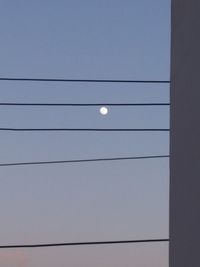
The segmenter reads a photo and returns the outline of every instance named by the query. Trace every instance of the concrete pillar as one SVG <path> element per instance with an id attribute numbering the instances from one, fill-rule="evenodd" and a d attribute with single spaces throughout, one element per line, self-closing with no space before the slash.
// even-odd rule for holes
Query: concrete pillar
<path id="1" fill-rule="evenodd" d="M 170 170 L 170 239 L 169 254 L 170 258 L 169 262 L 171 267 L 200 267 L 200 0 L 172 0 L 172 40 L 171 63 L 171 142 L 170 147 L 171 151 Z"/>

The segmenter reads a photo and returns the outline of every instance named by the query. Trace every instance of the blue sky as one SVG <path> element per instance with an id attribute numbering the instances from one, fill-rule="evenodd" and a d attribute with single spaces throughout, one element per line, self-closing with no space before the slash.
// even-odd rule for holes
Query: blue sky
<path id="1" fill-rule="evenodd" d="M 60 78 L 169 80 L 170 70 L 170 0 L 100 1 L 2 1 L 0 13 L 0 77 Z M 0 239 L 2 244 L 87 241 L 113 239 L 168 238 L 168 204 L 169 164 L 167 159 L 153 160 L 91 163 L 47 166 L 34 166 L 1 168 L 0 193 L 0 206 L 1 216 Z M 0 162 L 10 162 L 40 160 L 64 160 L 80 158 L 156 155 L 169 154 L 169 137 L 167 133 L 51 133 L 16 133 L 0 132 Z M 169 127 L 169 109 L 165 107 L 110 107 L 108 116 L 102 117 L 96 107 L 26 107 L 0 107 L 0 117 L 1 127 L 72 127 L 165 128 Z M 138 245 L 125 245 L 77 248 L 61 248 L 0 251 L 0 267 L 73 266 L 102 267 L 141 266 L 168 267 L 168 244 L 142 244 Z M 107 84 L 37 83 L 0 81 L 0 102 L 64 102 L 68 103 L 127 102 L 169 102 L 169 85 Z"/>

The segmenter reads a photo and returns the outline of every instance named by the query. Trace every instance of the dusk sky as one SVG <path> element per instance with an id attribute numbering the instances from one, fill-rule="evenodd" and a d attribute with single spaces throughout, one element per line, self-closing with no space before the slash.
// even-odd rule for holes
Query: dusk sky
<path id="1" fill-rule="evenodd" d="M 71 0 L 44 0 L 26 1 L 2 0 L 0 11 L 0 77 L 92 79 L 116 79 L 169 80 L 170 72 L 170 0 Z M 0 245 L 44 243 L 75 242 L 110 240 L 168 238 L 169 202 L 169 159 L 149 159 L 108 162 L 98 162 L 35 166 L 0 167 Z M 31 161 L 39 161 L 158 155 L 169 155 L 169 132 L 50 132 L 0 132 L 0 163 Z M 97 246 L 0 250 L 0 267 L 81 267 L 168 267 L 168 243 L 149 244 L 138 244 L 105 245 Z M 0 127 L 33 128 L 45 127 L 104 128 L 169 128 L 169 107 L 110 107 L 108 115 L 100 116 L 99 107 L 10 107 L 0 106 Z M 132 103 L 169 102 L 169 85 L 108 83 L 71 83 L 0 81 L 0 102 L 75 103 Z"/>

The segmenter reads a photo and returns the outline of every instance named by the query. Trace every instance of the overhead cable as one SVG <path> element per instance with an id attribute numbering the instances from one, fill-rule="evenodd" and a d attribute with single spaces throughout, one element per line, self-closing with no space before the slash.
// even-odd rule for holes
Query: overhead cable
<path id="1" fill-rule="evenodd" d="M 165 158 L 169 158 L 169 155 L 159 155 L 155 156 L 154 155 L 150 156 L 143 156 L 125 157 L 121 157 L 103 158 L 83 159 L 66 160 L 44 161 L 39 161 L 21 162 L 4 163 L 0 163 L 0 167 L 18 166 L 33 165 L 39 165 L 56 164 L 60 164 L 75 163 L 94 162 L 111 161 L 115 161 L 132 160 L 151 159 L 158 159 Z"/>
<path id="2" fill-rule="evenodd" d="M 10 102 L 0 102 L 0 106 L 79 106 L 77 107 L 94 106 L 168 106 L 171 104 L 169 103 L 28 103 Z"/>
<path id="3" fill-rule="evenodd" d="M 66 82 L 85 83 L 141 83 L 146 84 L 144 83 L 151 84 L 168 84 L 171 82 L 168 80 L 138 80 L 120 79 L 72 79 L 54 78 L 34 78 L 16 77 L 0 77 L 0 81 L 21 81 L 40 82 Z"/>
<path id="4" fill-rule="evenodd" d="M 50 243 L 38 244 L 34 244 L 8 245 L 0 245 L 0 249 L 5 249 L 22 248 L 31 248 L 46 247 L 50 247 L 69 246 L 82 246 L 101 245 L 108 245 L 121 244 L 140 243 L 156 243 L 165 242 L 169 242 L 169 239 L 140 239 L 138 240 L 130 240 L 104 241 L 87 242 L 83 242 L 57 243 Z"/>
<path id="5" fill-rule="evenodd" d="M 60 132 L 75 131 L 81 131 L 100 132 L 168 132 L 171 130 L 168 128 L 10 128 L 4 127 L 6 128 L 0 128 L 0 131 L 22 132 L 43 132 L 41 131 L 49 132 L 56 131 Z"/>

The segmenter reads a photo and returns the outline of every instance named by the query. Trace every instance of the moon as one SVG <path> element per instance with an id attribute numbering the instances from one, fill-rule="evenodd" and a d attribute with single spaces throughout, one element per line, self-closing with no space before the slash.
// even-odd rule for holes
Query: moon
<path id="1" fill-rule="evenodd" d="M 106 107 L 101 107 L 100 110 L 101 115 L 105 115 L 104 116 L 108 114 L 108 108 Z"/>

